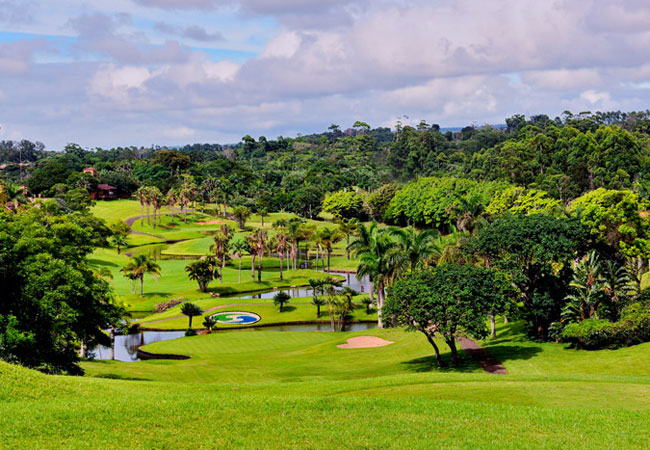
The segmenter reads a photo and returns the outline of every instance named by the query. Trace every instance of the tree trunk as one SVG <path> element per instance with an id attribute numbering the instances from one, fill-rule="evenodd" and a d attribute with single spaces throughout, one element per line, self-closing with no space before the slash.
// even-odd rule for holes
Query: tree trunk
<path id="1" fill-rule="evenodd" d="M 456 344 L 454 337 L 450 338 L 452 339 L 447 339 L 445 340 L 451 351 L 452 355 L 452 364 L 455 366 L 459 365 L 458 364 L 458 354 Z"/>
<path id="2" fill-rule="evenodd" d="M 439 349 L 432 336 L 431 337 L 428 333 L 424 333 L 427 338 L 427 339 L 434 349 L 437 363 L 440 368 L 444 367 L 445 366 L 443 361 L 441 357 Z"/>
<path id="3" fill-rule="evenodd" d="M 349 249 L 350 241 L 350 235 L 348 234 L 346 235 L 346 239 L 347 247 L 346 245 L 347 260 L 350 260 L 350 253 Z"/>
<path id="4" fill-rule="evenodd" d="M 383 282 L 379 282 L 378 286 L 377 295 L 377 306 L 378 322 L 378 326 L 379 328 L 383 328 L 382 314 L 382 310 L 384 303 L 384 287 Z"/>
<path id="5" fill-rule="evenodd" d="M 258 257 L 258 266 L 257 270 L 258 274 L 258 282 L 262 283 L 262 271 L 263 267 L 262 266 L 262 262 L 263 256 L 260 254 Z"/>
<path id="6" fill-rule="evenodd" d="M 254 282 L 255 279 L 255 263 L 256 255 L 254 254 L 252 255 L 251 266 L 251 277 Z"/>
<path id="7" fill-rule="evenodd" d="M 147 202 L 147 224 L 149 225 L 151 224 L 150 217 L 150 206 Z"/>
<path id="8" fill-rule="evenodd" d="M 239 260 L 239 269 L 238 274 L 239 284 L 241 284 L 241 270 L 242 262 L 242 258 L 240 255 Z"/>
<path id="9" fill-rule="evenodd" d="M 141 226 L 143 225 L 144 211 L 144 206 L 142 202 L 141 204 Z"/>
<path id="10" fill-rule="evenodd" d="M 115 327 L 111 324 L 110 331 L 111 346 L 110 349 L 110 360 L 114 360 L 115 358 Z"/>
<path id="11" fill-rule="evenodd" d="M 264 228 L 264 215 L 261 215 L 261 228 Z"/>
<path id="12" fill-rule="evenodd" d="M 317 318 L 320 318 L 320 305 L 316 305 L 317 307 Z"/>
<path id="13" fill-rule="evenodd" d="M 317 244 L 316 249 L 316 270 L 318 273 L 319 265 L 319 247 Z"/>
<path id="14" fill-rule="evenodd" d="M 369 295 L 370 299 L 373 303 L 375 302 L 374 295 L 374 285 L 372 281 L 369 281 Z"/>
<path id="15" fill-rule="evenodd" d="M 327 261 L 328 273 L 330 273 L 330 261 L 331 251 L 328 247 L 327 252 Z"/>
<path id="16" fill-rule="evenodd" d="M 189 317 L 189 327 L 187 328 L 191 329 L 192 328 L 192 324 L 193 316 L 189 315 L 191 316 L 187 316 Z"/>
<path id="17" fill-rule="evenodd" d="M 495 319 L 495 317 L 493 313 L 489 311 L 488 316 L 490 320 L 491 338 L 496 338 Z"/>
<path id="18" fill-rule="evenodd" d="M 223 283 L 223 277 L 222 279 L 223 272 L 225 268 L 225 262 L 226 256 L 225 251 L 223 255 L 222 254 L 221 265 L 221 270 L 219 274 L 219 277 L 220 283 Z"/>
<path id="19" fill-rule="evenodd" d="M 140 279 L 140 297 L 144 296 L 143 295 L 143 276 L 141 276 Z"/>
<path id="20" fill-rule="evenodd" d="M 280 259 L 280 281 L 283 281 L 283 261 L 282 252 L 279 252 L 278 255 Z"/>

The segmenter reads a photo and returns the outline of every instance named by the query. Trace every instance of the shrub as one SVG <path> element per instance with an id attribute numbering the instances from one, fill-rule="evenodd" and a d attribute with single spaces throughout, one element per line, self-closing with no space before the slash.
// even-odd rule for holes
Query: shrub
<path id="1" fill-rule="evenodd" d="M 596 349 L 608 347 L 611 343 L 615 325 L 607 320 L 593 319 L 588 319 L 581 322 L 568 324 L 561 333 L 561 340 L 564 342 L 570 342 L 579 348 L 590 349 Z"/>

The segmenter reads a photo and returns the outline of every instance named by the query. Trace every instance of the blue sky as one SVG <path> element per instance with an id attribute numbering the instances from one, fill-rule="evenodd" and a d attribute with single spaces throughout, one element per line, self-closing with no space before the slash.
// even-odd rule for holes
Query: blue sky
<path id="1" fill-rule="evenodd" d="M 345 128 L 360 119 L 374 126 L 393 126 L 398 118 L 450 126 L 501 122 L 514 113 L 560 115 L 563 111 L 646 110 L 650 99 L 650 63 L 646 55 L 650 44 L 650 8 L 645 0 L 488 0 L 478 9 L 474 0 L 115 0 L 108 2 L 75 0 L 0 0 L 0 139 L 27 139 L 43 141 L 49 149 L 58 150 L 71 141 L 86 147 L 129 145 L 179 145 L 196 142 L 235 143 L 244 135 L 275 137 L 322 131 L 333 122 Z"/>

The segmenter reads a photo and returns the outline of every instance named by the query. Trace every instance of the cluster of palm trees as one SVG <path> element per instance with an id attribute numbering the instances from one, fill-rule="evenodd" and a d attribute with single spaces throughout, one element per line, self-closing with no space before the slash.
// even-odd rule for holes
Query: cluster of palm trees
<path id="1" fill-rule="evenodd" d="M 347 248 L 360 260 L 357 269 L 357 278 L 368 277 L 371 286 L 370 299 L 375 293 L 377 299 L 378 323 L 382 326 L 381 310 L 384 304 L 386 288 L 405 273 L 435 264 L 440 260 L 443 254 L 442 243 L 436 230 L 426 229 L 418 232 L 412 227 L 401 229 L 393 227 L 387 228 L 381 228 L 376 221 L 367 226 L 361 225 L 357 228 L 357 237 Z"/>
<path id="2" fill-rule="evenodd" d="M 317 308 L 317 319 L 321 314 L 321 307 L 326 305 L 332 329 L 332 331 L 342 331 L 346 319 L 353 308 L 352 298 L 359 294 L 348 286 L 340 290 L 336 290 L 342 286 L 342 280 L 331 277 L 327 277 L 322 279 L 310 279 L 309 283 L 312 290 L 312 302 Z"/>
<path id="3" fill-rule="evenodd" d="M 136 196 L 141 206 L 141 211 L 140 224 L 143 225 L 143 220 L 145 216 L 144 211 L 146 205 L 147 214 L 146 212 L 147 225 L 152 225 L 151 221 L 150 208 L 153 208 L 153 227 L 155 230 L 156 225 L 160 223 L 160 215 L 156 215 L 162 207 L 165 200 L 164 196 L 158 188 L 154 186 L 141 186 L 135 193 Z"/>

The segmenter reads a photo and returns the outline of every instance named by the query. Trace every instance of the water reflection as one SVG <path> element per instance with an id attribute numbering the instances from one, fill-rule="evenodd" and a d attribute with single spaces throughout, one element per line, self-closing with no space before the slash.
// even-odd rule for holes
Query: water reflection
<path id="1" fill-rule="evenodd" d="M 283 288 L 250 294 L 241 294 L 223 295 L 220 297 L 227 298 L 254 299 L 272 299 L 278 292 L 283 291 L 288 293 L 292 298 L 303 297 L 311 297 L 313 290 L 308 287 L 302 287 L 298 288 Z M 332 273 L 332 275 L 340 275 L 346 277 L 343 285 L 351 288 L 360 293 L 369 293 L 370 289 L 370 283 L 368 277 L 357 278 L 356 274 L 340 274 Z"/>

